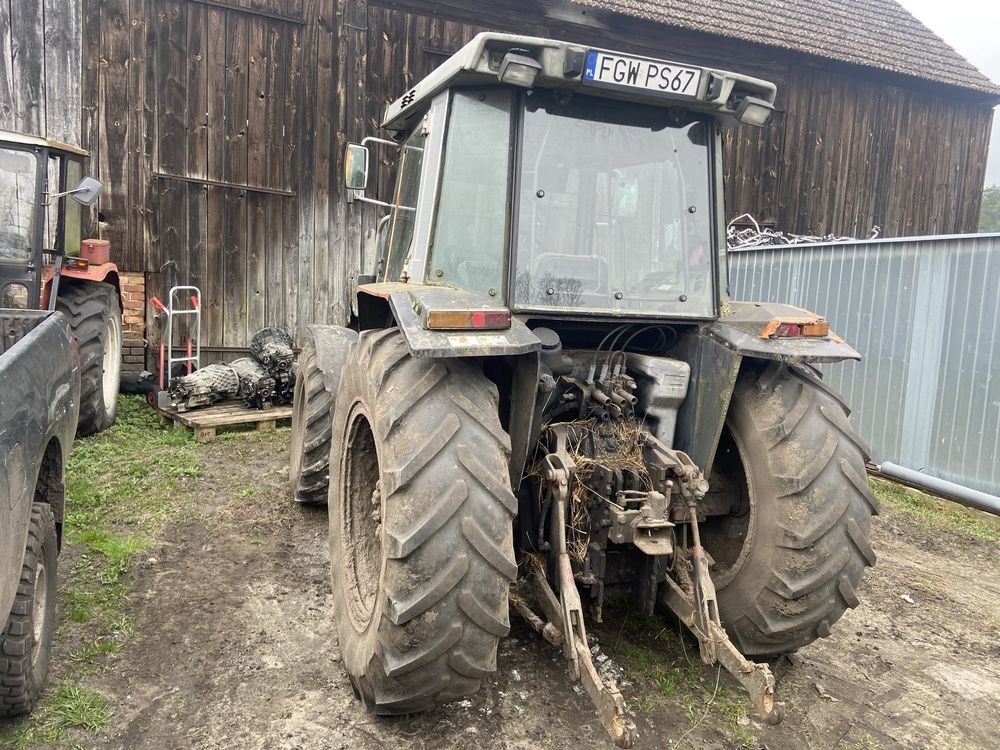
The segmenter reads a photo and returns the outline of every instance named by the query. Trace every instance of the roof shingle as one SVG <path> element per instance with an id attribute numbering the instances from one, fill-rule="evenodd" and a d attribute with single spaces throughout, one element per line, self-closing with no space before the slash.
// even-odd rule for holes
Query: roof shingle
<path id="1" fill-rule="evenodd" d="M 1000 93 L 999 87 L 894 0 L 697 0 L 570 0 L 576 4 L 641 18 L 671 26 L 783 48 L 838 61 L 874 68 L 994 95 Z"/>

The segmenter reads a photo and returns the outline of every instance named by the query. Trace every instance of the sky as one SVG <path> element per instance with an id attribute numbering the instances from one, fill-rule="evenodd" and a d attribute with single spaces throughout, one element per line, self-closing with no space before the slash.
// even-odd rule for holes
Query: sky
<path id="1" fill-rule="evenodd" d="M 903 6 L 995 82 L 1000 83 L 1000 1 L 991 0 L 896 0 Z M 1000 107 L 995 111 L 989 161 L 987 166 L 986 185 L 1000 185 Z"/>

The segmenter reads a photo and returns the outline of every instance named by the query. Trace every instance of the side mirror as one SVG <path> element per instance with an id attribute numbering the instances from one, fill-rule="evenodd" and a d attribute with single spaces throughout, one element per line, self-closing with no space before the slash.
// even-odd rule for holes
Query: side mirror
<path id="1" fill-rule="evenodd" d="M 90 206 L 96 201 L 103 191 L 104 187 L 102 182 L 92 177 L 87 176 L 83 178 L 76 188 L 70 192 L 71 197 L 79 203 L 85 206 Z"/>
<path id="2" fill-rule="evenodd" d="M 362 191 L 367 188 L 369 167 L 369 151 L 367 147 L 359 144 L 349 143 L 346 147 L 344 162 L 345 166 L 345 185 L 347 189 Z"/>
<path id="3" fill-rule="evenodd" d="M 76 188 L 65 192 L 48 195 L 48 199 L 60 198 L 66 196 L 70 196 L 79 203 L 85 206 L 89 206 L 93 204 L 103 191 L 104 187 L 102 182 L 94 178 L 88 176 L 83 178 Z"/>

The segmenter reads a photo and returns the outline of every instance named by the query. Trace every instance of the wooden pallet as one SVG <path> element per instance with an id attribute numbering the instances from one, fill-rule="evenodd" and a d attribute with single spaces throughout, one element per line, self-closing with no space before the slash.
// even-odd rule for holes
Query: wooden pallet
<path id="1" fill-rule="evenodd" d="M 159 409 L 159 418 L 162 424 L 172 420 L 175 429 L 192 428 L 196 442 L 207 442 L 217 438 L 217 428 L 238 425 L 255 424 L 257 430 L 275 429 L 278 421 L 292 419 L 292 405 L 275 406 L 266 410 L 261 410 L 248 408 L 238 401 L 230 401 L 207 407 L 198 408 L 179 413 L 175 408 Z"/>

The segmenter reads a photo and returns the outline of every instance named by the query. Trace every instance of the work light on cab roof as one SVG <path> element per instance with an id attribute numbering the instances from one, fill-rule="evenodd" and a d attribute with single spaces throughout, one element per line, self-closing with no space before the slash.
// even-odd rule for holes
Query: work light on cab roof
<path id="1" fill-rule="evenodd" d="M 408 92 L 388 107 L 383 124 L 389 130 L 406 130 L 415 115 L 423 109 L 431 97 L 449 87 L 497 82 L 528 88 L 561 89 L 670 107 L 682 102 L 690 109 L 712 113 L 724 125 L 743 123 L 759 126 L 764 125 L 773 109 L 776 89 L 772 83 L 752 77 L 708 67 L 700 67 L 547 39 L 495 33 L 484 33 L 479 35 Z"/>

